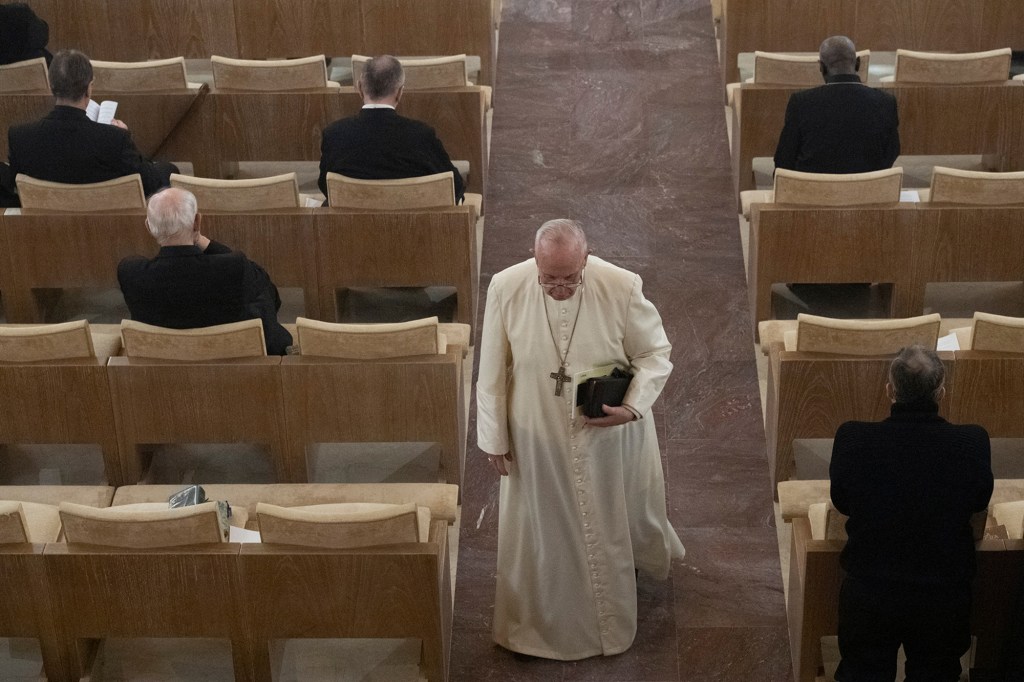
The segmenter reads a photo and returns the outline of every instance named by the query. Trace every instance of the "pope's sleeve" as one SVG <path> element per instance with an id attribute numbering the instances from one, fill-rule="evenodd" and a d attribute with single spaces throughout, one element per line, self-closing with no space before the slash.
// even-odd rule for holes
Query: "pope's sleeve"
<path id="1" fill-rule="evenodd" d="M 508 429 L 507 404 L 508 369 L 510 353 L 510 347 L 502 315 L 500 294 L 493 280 L 488 289 L 480 348 L 480 365 L 477 384 L 477 427 L 478 447 L 488 454 L 501 455 L 510 452 Z"/>
<path id="2" fill-rule="evenodd" d="M 634 377 L 623 401 L 642 415 L 648 412 L 660 394 L 673 368 L 670 360 L 671 346 L 665 333 L 660 315 L 652 303 L 643 296 L 641 278 L 637 275 L 634 279 L 629 301 L 623 345 L 624 352 L 629 360 Z"/>

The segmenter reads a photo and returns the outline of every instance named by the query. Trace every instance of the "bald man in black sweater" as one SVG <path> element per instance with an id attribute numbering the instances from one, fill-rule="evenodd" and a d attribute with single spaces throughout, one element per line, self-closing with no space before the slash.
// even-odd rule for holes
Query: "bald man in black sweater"
<path id="1" fill-rule="evenodd" d="M 839 601 L 839 644 L 842 660 L 835 679 L 839 682 L 895 680 L 897 651 L 902 643 L 906 654 L 906 680 L 959 681 L 960 657 L 969 647 L 970 584 L 977 568 L 970 516 L 986 508 L 993 489 L 989 436 L 980 425 L 953 425 L 938 415 L 938 403 L 945 394 L 943 365 L 936 353 L 917 345 L 902 350 L 892 364 L 886 389 L 893 402 L 890 418 L 878 423 L 846 422 L 836 432 L 830 469 L 832 503 L 849 518 L 845 527 L 849 538 L 840 558 L 845 574 Z"/>

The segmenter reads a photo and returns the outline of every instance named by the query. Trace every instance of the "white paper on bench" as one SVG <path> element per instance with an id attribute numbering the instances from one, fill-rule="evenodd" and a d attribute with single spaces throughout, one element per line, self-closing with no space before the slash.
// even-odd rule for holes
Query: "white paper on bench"
<path id="1" fill-rule="evenodd" d="M 261 543 L 261 537 L 259 532 L 234 526 L 230 526 L 229 531 L 229 542 L 236 543 Z"/>

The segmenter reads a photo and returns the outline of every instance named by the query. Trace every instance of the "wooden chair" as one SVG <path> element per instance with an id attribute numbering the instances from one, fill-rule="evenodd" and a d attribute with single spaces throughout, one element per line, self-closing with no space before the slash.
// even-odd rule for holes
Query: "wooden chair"
<path id="1" fill-rule="evenodd" d="M 341 549 L 350 549 L 406 543 L 428 542 L 431 511 L 426 507 L 419 507 L 413 503 L 403 504 L 381 503 L 338 503 L 284 507 L 261 502 L 256 507 L 258 525 L 262 543 Z"/>
<path id="2" fill-rule="evenodd" d="M 972 423 L 982 425 L 992 438 L 1024 438 L 1024 352 L 1011 344 L 1015 333 L 1019 339 L 1019 329 L 1005 328 L 997 331 L 990 318 L 974 329 L 978 341 L 986 350 L 975 349 L 956 351 L 954 366 L 957 377 L 952 390 L 947 389 L 949 408 L 949 419 L 955 423 Z M 1014 350 L 998 350 L 1007 345 Z"/>
<path id="3" fill-rule="evenodd" d="M 37 94 L 50 95 L 47 66 L 45 58 L 40 57 L 33 59 L 17 62 L 10 64 L 0 65 L 0 93 Z"/>
<path id="4" fill-rule="evenodd" d="M 937 203 L 947 203 L 981 205 L 993 205 L 1024 204 L 1024 172 L 992 172 L 972 171 L 936 166 L 933 170 L 930 187 L 927 193 L 922 192 L 922 199 Z"/>
<path id="5" fill-rule="evenodd" d="M 338 296 L 353 287 L 406 287 L 453 286 L 457 296 L 455 322 L 469 324 L 474 331 L 477 293 L 475 211 L 467 207 L 454 206 L 449 208 L 417 211 L 340 212 L 336 209 L 314 213 L 316 229 L 315 250 L 320 291 L 320 319 L 333 322 L 339 319 Z"/>
<path id="6" fill-rule="evenodd" d="M 437 443 L 441 449 L 439 479 L 457 485 L 461 484 L 465 460 L 465 401 L 462 370 L 462 348 L 448 347 L 445 352 L 375 360 L 352 360 L 341 357 L 311 356 L 301 343 L 311 343 L 309 333 L 300 327 L 298 334 L 302 354 L 282 359 L 281 370 L 291 469 L 306 469 L 308 446 L 318 443 L 391 442 L 420 442 Z M 394 333 L 385 331 L 381 346 L 394 345 Z M 335 345 L 318 339 L 316 350 Z M 366 339 L 357 339 L 357 349 L 365 347 Z M 362 354 L 337 350 L 336 355 Z M 436 338 L 436 330 L 429 330 L 428 334 Z M 339 339 L 338 347 L 347 339 Z"/>
<path id="7" fill-rule="evenodd" d="M 203 178 L 173 174 L 169 177 L 171 186 L 185 189 L 195 194 L 200 211 L 222 211 L 229 212 L 262 211 L 286 208 L 297 208 L 301 205 L 298 185 L 297 174 L 295 172 L 264 178 L 237 180 L 227 180 Z"/>
<path id="8" fill-rule="evenodd" d="M 107 482 L 115 486 L 123 481 L 105 368 L 107 356 L 97 357 L 94 342 L 86 320 L 38 327 L 0 327 L 0 391 L 17 399 L 4 401 L 0 410 L 0 433 L 6 444 L 98 444 L 101 448 Z M 117 353 L 119 344 L 103 343 L 103 353 Z"/>
<path id="9" fill-rule="evenodd" d="M 961 350 L 988 351 L 1006 353 L 1019 353 L 1024 354 L 1024 318 L 1012 317 L 998 315 L 976 311 L 965 343 L 961 343 Z"/>
<path id="10" fill-rule="evenodd" d="M 322 322 L 299 317 L 296 321 L 296 339 L 301 353 L 305 355 L 358 360 L 382 359 L 442 353 L 446 352 L 446 339 L 440 330 L 436 317 L 394 324 L 342 324 Z"/>
<path id="11" fill-rule="evenodd" d="M 773 191 L 749 190 L 741 193 L 741 210 L 746 218 L 750 218 L 752 205 L 756 203 L 774 203 L 779 205 L 844 207 L 849 206 L 872 206 L 897 205 L 900 200 L 903 170 L 898 167 L 889 169 L 864 173 L 840 174 L 807 173 L 785 169 L 776 169 Z"/>
<path id="12" fill-rule="evenodd" d="M 140 209 L 145 209 L 146 205 L 141 175 L 134 174 L 98 183 L 76 184 L 58 183 L 35 179 L 23 174 L 19 174 L 15 177 L 23 212 L 71 212 L 75 213 Z"/>
<path id="13" fill-rule="evenodd" d="M 60 613 L 54 611 L 43 562 L 44 542 L 57 541 L 52 535 L 36 537 L 30 529 L 27 543 L 7 543 L 0 538 L 0 602 L 4 605 L 0 612 L 0 637 L 24 637 L 39 640 L 46 678 L 52 680 L 77 679 L 82 676 L 76 652 L 62 647 L 57 636 Z M 48 507 L 47 516 L 52 517 L 59 503 L 63 500 L 100 507 L 109 505 L 114 492 L 114 488 L 102 486 L 6 486 L 0 487 L 0 500 L 17 501 L 34 511 L 39 507 Z M 58 515 L 56 520 L 57 530 L 60 524 Z"/>
<path id="14" fill-rule="evenodd" d="M 336 208 L 402 210 L 455 206 L 455 195 L 452 171 L 432 175 L 392 180 L 364 180 L 351 178 L 335 173 L 327 173 L 328 201 L 329 205 Z"/>
<path id="15" fill-rule="evenodd" d="M 65 650 L 81 650 L 85 671 L 89 670 L 97 641 L 110 637 L 211 637 L 231 639 L 235 680 L 251 680 L 243 603 L 239 600 L 238 559 L 239 545 L 223 542 L 216 502 L 190 509 L 153 511 L 107 509 L 104 513 L 65 504 L 62 509 L 68 543 L 47 546 L 43 558 L 55 611 L 61 615 L 59 635 Z"/>
<path id="16" fill-rule="evenodd" d="M 265 357 L 267 353 L 261 322 L 258 318 L 244 321 L 202 328 L 180 330 L 154 326 L 131 320 L 123 320 L 121 326 L 124 354 L 129 357 L 179 361 L 211 361 Z"/>
<path id="17" fill-rule="evenodd" d="M 125 479 L 133 483 L 144 479 L 154 445 L 174 443 L 260 443 L 268 448 L 279 481 L 305 481 L 305 469 L 291 469 L 285 451 L 283 406 L 280 385 L 280 357 L 266 357 L 259 319 L 196 330 L 170 330 L 150 336 L 145 347 L 135 333 L 149 331 L 136 323 L 127 324 L 123 331 L 127 357 L 110 358 L 108 371 Z M 220 335 L 226 328 L 244 337 L 241 345 Z"/>
<path id="18" fill-rule="evenodd" d="M 96 92 L 152 92 L 201 88 L 201 84 L 188 82 L 184 57 L 171 58 L 137 62 L 92 61 L 94 77 L 93 87 Z"/>
<path id="19" fill-rule="evenodd" d="M 964 84 L 1001 82 L 1008 80 L 1011 58 L 1011 48 L 1004 48 L 980 52 L 958 53 L 923 52 L 900 49 L 896 50 L 895 73 L 889 80 L 900 83 Z"/>
<path id="20" fill-rule="evenodd" d="M 211 57 L 214 83 L 214 87 L 219 90 L 272 91 L 282 91 L 321 88 L 338 89 L 340 84 L 328 80 L 325 58 L 323 54 L 299 59 L 267 60 L 234 59 L 215 55 Z"/>
<path id="21" fill-rule="evenodd" d="M 794 467 L 794 441 L 798 439 L 830 439 L 842 422 L 853 420 L 877 421 L 888 416 L 890 403 L 884 390 L 890 364 L 895 353 L 908 344 L 918 343 L 934 349 L 938 337 L 939 316 L 934 314 L 905 320 L 866 321 L 862 320 L 830 320 L 813 316 L 800 316 L 795 341 L 789 345 L 800 350 L 788 350 L 776 347 L 770 352 L 765 423 L 770 471 L 774 485 L 789 479 Z M 953 391 L 951 358 L 947 356 L 947 386 Z M 939 405 L 945 415 L 949 407 L 948 400 Z"/>
<path id="22" fill-rule="evenodd" d="M 250 607 L 248 624 L 254 640 L 252 669 L 257 680 L 271 680 L 272 670 L 269 648 L 271 640 L 296 637 L 415 638 L 421 639 L 421 674 L 432 682 L 448 680 L 452 619 L 446 521 L 439 519 L 431 520 L 426 541 L 415 541 L 419 534 L 406 511 L 405 542 L 352 549 L 334 549 L 326 545 L 338 529 L 307 532 L 298 547 L 295 534 L 304 531 L 291 522 L 283 529 L 288 545 L 268 543 L 243 545 L 240 560 L 244 601 Z M 284 515 L 308 517 L 312 512 L 285 511 Z M 266 520 L 266 506 L 260 506 L 261 530 Z"/>

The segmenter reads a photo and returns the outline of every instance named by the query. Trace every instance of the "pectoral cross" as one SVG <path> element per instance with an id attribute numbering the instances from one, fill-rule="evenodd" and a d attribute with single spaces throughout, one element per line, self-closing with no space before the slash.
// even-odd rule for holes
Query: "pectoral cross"
<path id="1" fill-rule="evenodd" d="M 571 377 L 565 373 L 565 366 L 563 365 L 559 367 L 558 372 L 553 372 L 549 374 L 550 378 L 554 379 L 556 383 L 556 387 L 554 393 L 555 396 L 561 396 L 564 383 L 571 381 Z"/>

